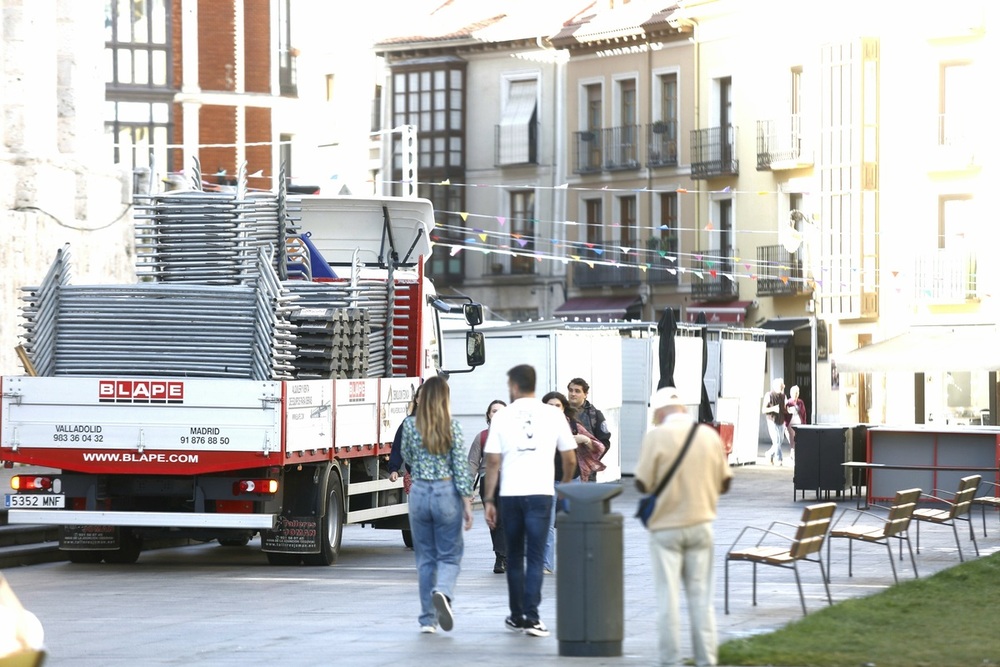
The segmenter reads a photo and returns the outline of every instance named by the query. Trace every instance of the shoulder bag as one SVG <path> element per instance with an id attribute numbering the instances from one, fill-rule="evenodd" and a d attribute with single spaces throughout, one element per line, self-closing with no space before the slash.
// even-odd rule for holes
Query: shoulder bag
<path id="1" fill-rule="evenodd" d="M 648 527 L 648 522 L 654 510 L 659 495 L 663 490 L 674 474 L 681 461 L 688 450 L 698 426 L 698 423 L 694 423 L 691 428 L 684 444 L 679 454 L 666 474 L 655 490 L 655 491 L 644 496 L 639 501 L 637 511 L 635 516 L 640 519 L 644 527 Z"/>

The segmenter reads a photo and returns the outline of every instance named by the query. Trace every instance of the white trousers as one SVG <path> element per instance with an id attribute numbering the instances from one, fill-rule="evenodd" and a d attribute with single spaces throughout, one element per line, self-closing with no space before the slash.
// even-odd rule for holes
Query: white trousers
<path id="1" fill-rule="evenodd" d="M 650 548 L 657 601 L 660 665 L 672 667 L 683 664 L 680 649 L 680 590 L 682 583 L 686 594 L 695 664 L 699 666 L 717 665 L 717 632 L 713 602 L 714 596 L 713 562 L 714 558 L 712 523 L 708 522 L 683 528 L 650 531 Z"/>

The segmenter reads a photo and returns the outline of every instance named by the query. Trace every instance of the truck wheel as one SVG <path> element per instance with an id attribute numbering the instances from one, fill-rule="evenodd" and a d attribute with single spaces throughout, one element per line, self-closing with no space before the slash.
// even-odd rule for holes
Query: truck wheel
<path id="1" fill-rule="evenodd" d="M 250 541 L 252 537 L 248 534 L 243 536 L 224 538 L 218 538 L 218 542 L 221 546 L 230 547 L 245 547 Z"/>
<path id="2" fill-rule="evenodd" d="M 105 552 L 102 550 L 73 550 L 66 552 L 68 560 L 72 563 L 77 564 L 94 564 L 99 563 L 103 560 Z"/>
<path id="3" fill-rule="evenodd" d="M 337 561 L 342 540 L 344 503 L 343 502 L 343 491 L 339 473 L 335 470 L 330 470 L 327 488 L 325 513 L 320 523 L 321 538 L 320 552 L 316 554 L 303 554 L 303 561 L 306 565 L 321 566 L 328 566 Z"/>
<path id="4" fill-rule="evenodd" d="M 404 545 L 408 548 L 413 548 L 413 544 L 412 531 L 407 529 L 401 530 Z"/>
<path id="5" fill-rule="evenodd" d="M 276 566 L 294 566 L 299 564 L 302 558 L 300 554 L 290 553 L 267 552 L 266 555 L 269 565 Z"/>
<path id="6" fill-rule="evenodd" d="M 129 530 L 123 530 L 121 537 L 121 544 L 120 548 L 116 550 L 104 551 L 104 561 L 109 564 L 131 564 L 137 561 L 141 552 L 141 541 Z"/>

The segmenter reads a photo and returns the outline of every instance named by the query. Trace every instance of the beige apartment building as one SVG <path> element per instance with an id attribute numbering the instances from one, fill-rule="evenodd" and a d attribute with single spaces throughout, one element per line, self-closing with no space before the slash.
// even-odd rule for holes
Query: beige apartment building
<path id="1" fill-rule="evenodd" d="M 812 421 L 828 423 L 996 423 L 1000 276 L 989 254 L 996 238 L 985 197 L 996 174 L 996 140 L 985 124 L 987 65 L 998 57 L 996 38 L 988 30 L 998 11 L 983 0 L 958 0 L 943 7 L 934 3 L 685 0 L 675 3 L 634 0 L 593 4 L 579 13 L 566 12 L 557 31 L 519 27 L 521 42 L 487 39 L 473 31 L 380 46 L 395 69 L 462 65 L 464 134 L 454 139 L 463 150 L 461 168 L 423 171 L 420 181 L 470 184 L 444 195 L 436 188 L 429 192 L 446 217 L 440 232 L 448 234 L 433 275 L 521 317 L 509 299 L 523 299 L 531 313 L 592 320 L 657 319 L 669 307 L 684 321 L 761 329 L 769 345 L 762 394 L 772 378 L 799 385 Z M 511 100 L 529 99 L 532 64 L 507 65 L 535 33 L 540 53 L 556 49 L 552 70 L 539 66 L 535 108 L 540 121 L 539 164 L 506 164 L 495 141 Z M 524 279 L 516 253 L 501 259 L 477 251 L 477 239 L 504 238 L 498 218 L 520 217 L 511 195 L 523 186 L 535 193 L 538 226 L 533 237 L 537 273 Z"/>
<path id="2" fill-rule="evenodd" d="M 488 306 L 493 317 L 514 322 L 548 317 L 565 299 L 567 240 L 565 201 L 565 165 L 561 158 L 565 144 L 565 55 L 550 46 L 547 39 L 568 18 L 591 4 L 577 0 L 537 3 L 514 0 L 495 7 L 478 2 L 452 2 L 417 17 L 399 34 L 374 45 L 388 72 L 383 89 L 383 127 L 416 126 L 416 193 L 435 204 L 434 253 L 426 269 L 440 291 L 464 294 Z M 393 139 L 390 165 L 385 170 L 390 191 L 400 192 L 410 177 L 404 168 L 403 140 Z"/>

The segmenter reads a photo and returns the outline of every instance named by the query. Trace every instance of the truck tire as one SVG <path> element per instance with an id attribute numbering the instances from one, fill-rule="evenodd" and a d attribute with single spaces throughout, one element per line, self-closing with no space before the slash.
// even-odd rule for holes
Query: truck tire
<path id="1" fill-rule="evenodd" d="M 334 563 L 339 556 L 343 532 L 344 514 L 343 489 L 339 472 L 335 469 L 330 469 L 327 487 L 325 512 L 320 522 L 320 552 L 315 554 L 303 554 L 303 561 L 306 565 L 317 566 L 328 566 Z"/>
<path id="2" fill-rule="evenodd" d="M 401 530 L 404 545 L 408 548 L 413 549 L 413 544 L 412 531 L 408 529 Z"/>
<path id="3" fill-rule="evenodd" d="M 142 545 L 141 541 L 131 530 L 123 529 L 120 538 L 121 544 L 119 549 L 104 551 L 104 562 L 110 564 L 130 564 L 135 563 L 138 559 L 142 549 Z"/>

